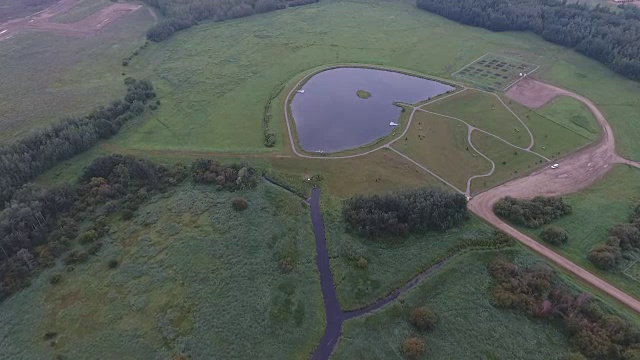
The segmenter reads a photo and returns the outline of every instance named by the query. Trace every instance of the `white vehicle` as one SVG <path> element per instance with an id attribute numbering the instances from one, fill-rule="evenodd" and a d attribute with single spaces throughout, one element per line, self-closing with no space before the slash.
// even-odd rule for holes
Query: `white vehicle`
<path id="1" fill-rule="evenodd" d="M 552 165 L 551 168 L 552 169 L 557 169 L 559 166 L 560 165 L 556 163 Z"/>

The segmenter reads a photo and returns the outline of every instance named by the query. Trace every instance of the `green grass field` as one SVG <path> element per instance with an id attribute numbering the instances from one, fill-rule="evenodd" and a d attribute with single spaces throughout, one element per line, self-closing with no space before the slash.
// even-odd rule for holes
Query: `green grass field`
<path id="1" fill-rule="evenodd" d="M 484 189 L 494 186 L 532 170 L 547 161 L 538 156 L 515 148 L 493 137 L 475 130 L 470 137 L 475 147 L 482 153 L 494 161 L 495 165 L 495 170 L 492 176 L 474 179 L 471 184 L 472 194 Z"/>
<path id="2" fill-rule="evenodd" d="M 531 131 L 534 137 L 535 143 L 532 150 L 550 158 L 555 158 L 580 148 L 596 140 L 601 132 L 596 120 L 593 115 L 583 104 L 572 98 L 561 97 L 554 100 L 540 109 L 529 109 L 509 100 L 504 100 L 508 105 L 525 123 Z"/>
<path id="3" fill-rule="evenodd" d="M 428 113 L 422 112 L 416 112 L 411 125 L 405 137 L 394 143 L 393 147 L 429 169 L 464 192 L 467 185 L 467 179 L 475 175 L 487 173 L 491 168 L 491 164 L 472 149 L 468 143 L 467 138 L 468 127 L 457 121 Z"/>
<path id="4" fill-rule="evenodd" d="M 210 187 L 186 184 L 167 194 L 156 197 L 138 210 L 132 221 L 113 221 L 102 251 L 70 273 L 60 264 L 36 277 L 31 286 L 0 304 L 1 337 L 10 340 L 1 343 L 3 357 L 14 359 L 77 358 L 166 359 L 184 351 L 195 359 L 216 358 L 252 358 L 259 355 L 266 358 L 297 359 L 309 357 L 324 329 L 324 314 L 315 259 L 315 248 L 308 207 L 299 199 L 274 186 L 265 184 L 252 191 L 240 193 L 216 192 Z M 238 213 L 231 209 L 231 198 L 244 195 L 250 204 L 246 211 Z M 295 260 L 293 270 L 283 275 L 277 265 L 284 256 Z M 53 273 L 62 273 L 63 281 L 54 286 L 47 281 Z M 116 269 L 109 269 L 106 262 L 114 257 L 121 263 Z M 47 332 L 57 332 L 54 339 L 42 340 Z"/>
<path id="5" fill-rule="evenodd" d="M 573 208 L 573 213 L 551 223 L 562 228 L 570 235 L 568 244 L 558 247 L 549 246 L 578 265 L 590 271 L 636 297 L 640 297 L 640 282 L 624 274 L 623 271 L 639 258 L 638 254 L 630 253 L 628 259 L 622 261 L 619 269 L 612 271 L 604 271 L 597 268 L 587 259 L 587 254 L 592 248 L 605 242 L 608 235 L 608 229 L 616 224 L 628 222 L 629 217 L 634 207 L 640 203 L 640 172 L 625 165 L 617 165 L 604 179 L 585 191 L 564 197 Z M 522 231 L 539 240 L 540 229 L 536 230 L 522 228 Z M 636 270 L 632 268 L 629 272 L 633 275 Z"/>
<path id="6" fill-rule="evenodd" d="M 612 120 L 614 127 L 623 125 L 639 101 L 631 95 L 638 84 L 623 80 L 602 66 L 559 47 L 547 43 L 529 34 L 497 33 L 462 26 L 416 9 L 410 2 L 328 2 L 221 23 L 205 23 L 181 33 L 161 45 L 151 46 L 134 60 L 130 70 L 157 82 L 164 106 L 157 113 L 116 140 L 119 146 L 141 149 L 184 149 L 214 151 L 253 152 L 267 151 L 262 145 L 261 124 L 264 105 L 272 91 L 307 69 L 327 64 L 356 62 L 396 67 L 444 77 L 487 52 L 498 53 L 507 50 L 542 66 L 538 76 L 587 95 L 597 102 L 601 102 L 598 95 L 587 91 L 590 86 L 576 86 L 582 81 L 567 70 L 559 77 L 554 70 L 565 62 L 581 64 L 578 72 L 592 74 L 601 80 L 598 87 L 607 89 L 605 96 L 617 93 L 617 102 L 634 103 Z M 619 132 L 617 137 L 627 137 L 640 131 L 629 126 L 630 132 Z M 619 142 L 630 145 L 624 151 L 636 151 L 631 139 Z M 282 122 L 273 121 L 275 129 L 282 128 Z M 283 146 L 285 138 L 280 138 L 276 149 Z M 284 93 L 277 98 L 282 101 Z"/>
<path id="7" fill-rule="evenodd" d="M 491 302 L 491 278 L 487 271 L 487 265 L 495 255 L 524 256 L 521 251 L 510 250 L 495 252 L 471 252 L 456 258 L 395 303 L 371 315 L 348 321 L 344 324 L 343 335 L 332 358 L 339 359 L 402 359 L 402 341 L 408 336 L 417 334 L 407 321 L 410 307 L 427 305 L 439 315 L 440 319 L 434 330 L 420 336 L 425 340 L 425 352 L 421 359 L 564 359 L 568 352 L 569 346 L 566 336 L 554 323 L 533 320 L 520 312 L 495 308 Z"/>
<path id="8" fill-rule="evenodd" d="M 530 143 L 530 138 L 526 130 L 514 115 L 501 103 L 499 99 L 492 94 L 474 90 L 467 90 L 462 93 L 434 103 L 425 107 L 425 109 L 436 113 L 453 117 L 463 120 L 473 126 L 496 135 L 513 144 L 522 147 L 527 147 Z"/>

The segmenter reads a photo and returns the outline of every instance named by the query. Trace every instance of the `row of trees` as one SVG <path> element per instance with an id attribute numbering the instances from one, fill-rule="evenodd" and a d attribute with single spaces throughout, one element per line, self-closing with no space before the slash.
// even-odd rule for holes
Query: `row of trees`
<path id="1" fill-rule="evenodd" d="M 590 300 L 589 293 L 575 294 L 568 287 L 563 285 L 555 272 L 545 264 L 524 268 L 503 259 L 497 259 L 490 264 L 489 269 L 494 282 L 493 291 L 493 300 L 498 306 L 526 311 L 529 315 L 560 322 L 569 332 L 572 345 L 581 354 L 574 354 L 572 358 L 627 360 L 640 359 L 640 329 L 626 322 L 618 316 L 607 312 L 597 303 Z"/>
<path id="2" fill-rule="evenodd" d="M 147 39 L 158 42 L 166 39 L 176 32 L 190 27 L 203 20 L 211 19 L 218 21 L 249 16 L 254 14 L 263 13 L 290 7 L 303 5 L 317 2 L 319 0 L 145 0 L 148 4 L 157 8 L 167 19 L 160 22 L 147 31 Z"/>
<path id="3" fill-rule="evenodd" d="M 559 197 L 545 197 L 539 196 L 529 200 L 522 200 L 506 196 L 495 203 L 493 209 L 496 215 L 506 218 L 516 224 L 526 226 L 532 228 L 537 228 L 572 212 L 571 206 L 565 203 L 563 198 Z"/>
<path id="4" fill-rule="evenodd" d="M 605 64 L 615 71 L 633 80 L 640 80 L 640 17 L 640 10 L 632 5 L 621 5 L 621 14 L 603 6 L 591 7 L 577 3 L 569 3 L 565 0 L 462 0 L 451 2 L 436 0 L 417 0 L 417 7 L 465 24 L 484 28 L 494 31 L 530 31 L 542 36 L 545 40 L 568 47 Z"/>
<path id="5" fill-rule="evenodd" d="M 165 167 L 146 161 L 128 157 L 114 155 L 96 159 L 85 170 L 77 184 L 65 184 L 49 188 L 28 184 L 16 192 L 5 208 L 0 213 L 0 300 L 21 288 L 28 285 L 30 276 L 41 268 L 52 266 L 57 258 L 66 252 L 74 242 L 89 246 L 87 251 L 76 250 L 65 261 L 69 264 L 85 261 L 88 253 L 96 253 L 100 250 L 99 238 L 107 232 L 106 215 L 118 211 L 133 211 L 150 195 L 163 191 L 185 179 L 188 173 L 183 166 Z"/>
<path id="6" fill-rule="evenodd" d="M 629 223 L 622 224 L 618 224 L 609 229 L 609 236 L 605 243 L 596 247 L 589 252 L 588 257 L 591 262 L 601 269 L 608 270 L 616 267 L 623 256 L 623 252 L 640 248 L 640 205 L 638 205 L 631 214 Z"/>
<path id="7" fill-rule="evenodd" d="M 451 193 L 438 189 L 418 189 L 380 196 L 355 196 L 345 201 L 342 213 L 344 220 L 350 227 L 354 231 L 360 235 L 368 237 L 387 236 L 406 236 L 413 232 L 428 230 L 442 230 L 451 228 L 458 225 L 468 218 L 465 195 Z"/>
<path id="8" fill-rule="evenodd" d="M 8 145 L 0 147 L 0 209 L 10 199 L 16 190 L 60 161 L 85 151 L 102 139 L 106 139 L 116 134 L 124 123 L 133 117 L 142 113 L 145 109 L 145 104 L 157 96 L 150 81 L 127 78 L 125 82 L 127 89 L 123 100 L 113 101 L 108 107 L 101 107 L 84 117 L 68 119 L 40 131 L 36 131 L 25 138 Z"/>
<path id="9" fill-rule="evenodd" d="M 199 159 L 192 164 L 191 171 L 193 180 L 198 183 L 213 184 L 222 189 L 230 190 L 249 189 L 257 186 L 259 179 L 259 174 L 255 169 L 246 165 L 236 164 L 222 164 L 217 161 L 209 159 Z"/>

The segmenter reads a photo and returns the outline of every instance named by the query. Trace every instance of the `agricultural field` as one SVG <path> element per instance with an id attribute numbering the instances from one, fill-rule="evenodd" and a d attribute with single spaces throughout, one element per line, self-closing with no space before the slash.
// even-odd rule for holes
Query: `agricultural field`
<path id="1" fill-rule="evenodd" d="M 450 75 L 455 79 L 470 83 L 480 88 L 490 91 L 505 91 L 513 84 L 524 76 L 528 76 L 540 67 L 537 65 L 531 64 L 521 60 L 489 53 Z"/>
<path id="2" fill-rule="evenodd" d="M 61 264 L 40 274 L 29 287 L 2 303 L 2 324 L 0 345 L 4 357 L 15 359 L 54 358 L 59 355 L 65 358 L 99 358 L 109 354 L 107 358 L 168 358 L 187 352 L 194 358 L 249 358 L 258 354 L 270 358 L 304 358 L 313 350 L 323 331 L 324 317 L 318 277 L 315 266 L 315 250 L 308 207 L 298 198 L 275 186 L 264 184 L 254 190 L 235 193 L 216 191 L 210 186 L 185 184 L 173 191 L 156 197 L 138 210 L 131 221 L 111 219 L 111 230 L 99 255 L 72 269 Z M 242 212 L 233 211 L 230 200 L 238 196 L 246 196 L 250 207 Z M 283 274 L 278 263 L 284 256 L 293 259 L 293 269 Z M 55 274 L 62 274 L 62 281 L 52 286 L 48 280 Z M 111 270 L 106 263 L 115 258 L 120 265 Z"/>

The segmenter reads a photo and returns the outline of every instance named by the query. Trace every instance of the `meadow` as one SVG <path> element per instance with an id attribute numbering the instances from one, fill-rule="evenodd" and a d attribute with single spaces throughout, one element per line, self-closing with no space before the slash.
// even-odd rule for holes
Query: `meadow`
<path id="1" fill-rule="evenodd" d="M 195 358 L 251 358 L 260 355 L 268 358 L 297 359 L 306 357 L 314 348 L 323 332 L 324 316 L 318 276 L 315 264 L 315 247 L 308 207 L 299 199 L 272 185 L 264 184 L 254 190 L 235 193 L 215 191 L 212 187 L 186 184 L 169 193 L 157 196 L 138 210 L 130 222 L 111 218 L 111 229 L 98 256 L 72 269 L 59 264 L 34 279 L 32 285 L 2 303 L 0 339 L 3 356 L 13 359 L 54 358 L 59 355 L 68 358 L 166 359 L 181 354 L 188 354 Z M 240 195 L 247 198 L 250 207 L 242 212 L 233 211 L 230 199 Z M 53 274 L 61 274 L 62 281 L 54 286 L 48 282 Z M 279 263 L 284 258 L 290 259 L 291 269 L 283 271 Z M 107 264 L 113 258 L 120 264 L 111 270 Z"/>
<path id="2" fill-rule="evenodd" d="M 344 325 L 343 335 L 334 354 L 334 359 L 396 359 L 402 356 L 402 340 L 411 335 L 419 335 L 425 341 L 425 352 L 421 359 L 511 359 L 515 358 L 538 359 L 564 359 L 568 353 L 569 345 L 565 334 L 552 323 L 531 319 L 521 312 L 496 308 L 491 301 L 491 278 L 487 270 L 488 263 L 496 256 L 514 257 L 520 261 L 531 261 L 531 256 L 516 249 L 507 250 L 471 252 L 455 258 L 443 268 L 435 272 L 412 291 L 390 305 L 370 315 L 347 321 Z M 416 331 L 408 322 L 409 310 L 418 306 L 427 306 L 435 311 L 440 319 L 433 330 L 422 334 Z"/>
<path id="3" fill-rule="evenodd" d="M 74 178 L 96 155 L 114 152 L 137 155 L 163 162 L 188 161 L 205 156 L 248 163 L 277 173 L 304 193 L 308 177 L 321 176 L 324 215 L 333 274 L 344 308 L 359 308 L 398 287 L 454 245 L 490 236 L 492 229 L 474 217 L 460 229 L 411 237 L 394 242 L 370 242 L 346 233 L 340 215 L 340 200 L 357 193 L 368 194 L 419 186 L 443 186 L 440 182 L 386 148 L 358 158 L 336 160 L 299 158 L 292 155 L 282 111 L 287 90 L 308 70 L 329 64 L 358 63 L 387 66 L 448 78 L 456 70 L 487 52 L 512 55 L 542 66 L 534 76 L 591 98 L 612 123 L 620 154 L 640 160 L 639 129 L 632 120 L 640 113 L 640 84 L 621 78 L 599 63 L 526 33 L 499 33 L 463 26 L 417 9 L 412 1 L 325 1 L 315 4 L 220 23 L 206 21 L 159 44 L 150 44 L 124 68 L 121 61 L 144 43 L 144 31 L 155 21 L 145 8 L 125 17 L 97 38 L 73 39 L 50 34 L 22 34 L 0 44 L 0 69 L 5 69 L 0 90 L 0 141 L 7 141 L 67 115 L 76 115 L 120 96 L 122 74 L 153 80 L 162 103 L 159 109 L 129 123 L 118 136 L 56 167 L 37 180 L 45 185 Z M 163 358 L 185 352 L 196 358 L 233 357 L 304 358 L 313 350 L 323 332 L 324 316 L 315 263 L 315 252 L 308 210 L 297 198 L 266 183 L 254 191 L 243 193 L 251 207 L 238 215 L 228 205 L 234 195 L 187 184 L 138 210 L 133 222 L 116 222 L 100 255 L 68 272 L 61 264 L 33 280 L 33 284 L 1 305 L 0 348 L 12 358 L 99 357 L 106 352 L 122 358 Z M 442 316 L 443 321 L 427 340 L 429 357 L 469 357 L 504 358 L 511 354 L 535 355 L 542 359 L 561 358 L 569 345 L 558 329 L 515 312 L 494 309 L 489 300 L 486 264 L 495 252 L 474 252 L 457 258 L 402 300 L 371 316 L 346 323 L 345 334 L 336 351 L 335 358 L 397 357 L 400 341 L 410 331 L 404 319 L 409 304 L 428 303 Z M 604 234 L 610 224 L 624 220 L 632 203 L 638 176 L 632 169 L 617 169 L 601 184 L 570 199 L 575 213 L 558 223 L 579 240 L 559 252 L 592 271 L 583 251 L 599 241 L 587 237 L 589 228 Z M 531 110 L 504 100 L 531 128 L 537 143 L 532 149 L 552 158 L 593 141 L 600 134 L 591 115 L 574 100 L 560 99 L 540 109 Z M 491 127 L 524 147 L 529 143 L 522 131 L 514 131 L 514 117 L 501 109 L 494 96 L 469 90 L 462 103 L 443 103 L 441 110 Z M 479 150 L 496 161 L 496 175 L 471 183 L 475 192 L 541 166 L 540 160 L 476 131 L 471 135 Z M 418 140 L 414 122 L 406 148 L 429 167 L 436 149 L 462 152 L 465 133 L 440 121 L 433 135 L 451 134 L 455 143 L 444 144 Z M 275 148 L 264 148 L 262 125 L 265 106 L 274 93 L 272 126 L 278 136 Z M 640 289 L 620 275 L 595 272 L 637 296 Z M 69 22 L 104 3 L 96 0 L 61 19 Z M 297 259 L 292 272 L 281 275 L 278 265 L 283 256 Z M 62 283 L 52 286 L 48 278 L 57 272 L 63 275 Z M 106 267 L 111 257 L 122 263 L 113 271 Z M 355 264 L 361 256 L 369 262 L 365 271 Z M 477 166 L 474 160 L 462 154 L 465 164 Z M 45 341 L 44 334 L 58 333 Z"/>
<path id="4" fill-rule="evenodd" d="M 164 105 L 157 113 L 115 140 L 118 147 L 151 150 L 163 149 L 226 152 L 254 152 L 277 151 L 287 147 L 281 122 L 274 121 L 273 127 L 280 133 L 275 149 L 267 149 L 262 146 L 261 124 L 264 107 L 272 92 L 279 89 L 301 73 L 318 66 L 339 63 L 358 63 L 384 65 L 444 77 L 487 52 L 500 53 L 507 51 L 541 65 L 535 76 L 586 95 L 603 107 L 614 127 L 622 153 L 632 157 L 640 155 L 640 148 L 632 140 L 639 130 L 629 125 L 627 120 L 638 109 L 639 101 L 631 95 L 640 88 L 637 83 L 625 80 L 595 62 L 527 34 L 497 33 L 462 26 L 425 12 L 416 10 L 410 2 L 327 2 L 219 23 L 207 22 L 178 34 L 160 45 L 151 46 L 135 59 L 128 70 L 140 77 L 147 77 L 156 82 Z M 281 105 L 285 94 L 283 90 L 273 103 Z M 273 111 L 275 120 L 281 112 L 276 106 Z"/>
<path id="5" fill-rule="evenodd" d="M 322 208 L 331 265 L 338 296 L 344 310 L 351 310 L 363 307 L 388 294 L 394 289 L 398 288 L 446 254 L 448 250 L 463 243 L 489 239 L 493 236 L 493 229 L 474 217 L 459 227 L 445 231 L 431 231 L 410 236 L 406 238 L 374 239 L 363 238 L 348 231 L 341 215 L 342 202 L 337 198 L 325 197 Z M 362 258 L 366 259 L 368 265 L 365 269 L 358 266 L 358 261 Z"/>
<path id="6" fill-rule="evenodd" d="M 565 230 L 569 237 L 568 243 L 561 246 L 552 246 L 540 241 L 540 229 L 536 230 L 521 228 L 521 230 L 577 264 L 636 297 L 640 297 L 640 281 L 633 278 L 636 270 L 633 266 L 627 274 L 623 272 L 640 258 L 637 253 L 629 252 L 618 268 L 610 271 L 601 270 L 596 267 L 587 259 L 587 255 L 592 248 L 603 243 L 607 240 L 609 228 L 617 224 L 627 222 L 633 210 L 640 202 L 640 174 L 637 170 L 626 165 L 616 165 L 614 169 L 601 180 L 589 189 L 564 197 L 573 209 L 573 213 L 551 223 Z"/>

